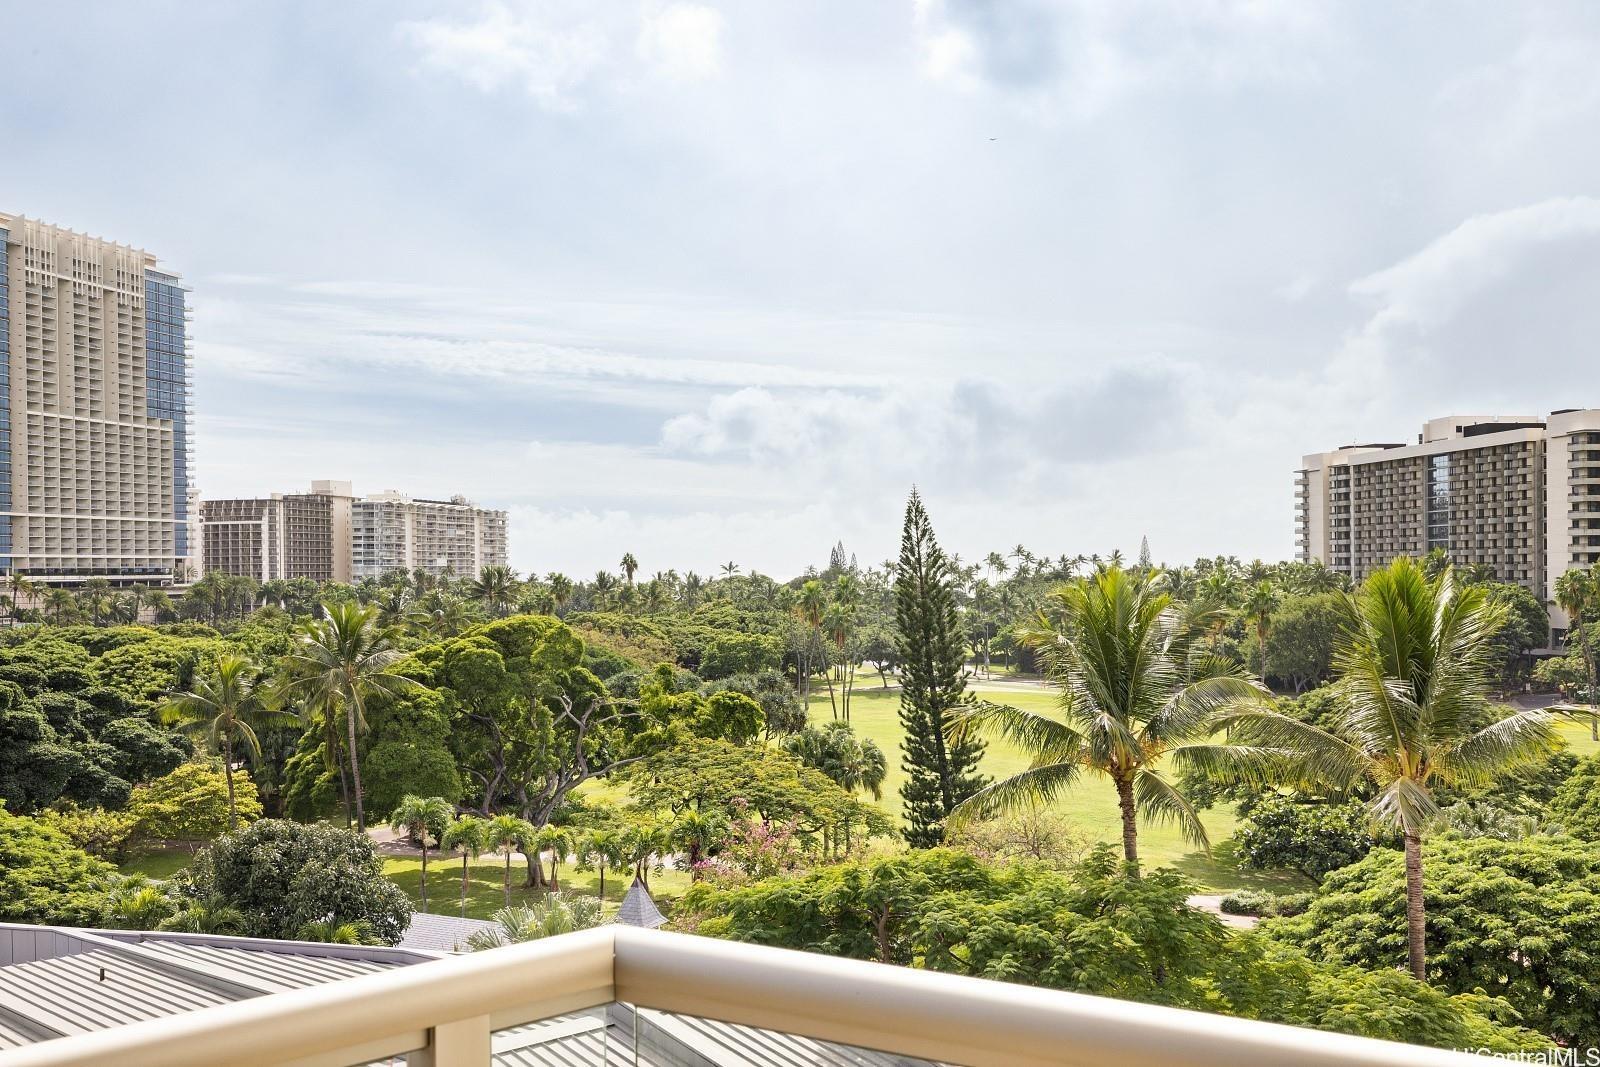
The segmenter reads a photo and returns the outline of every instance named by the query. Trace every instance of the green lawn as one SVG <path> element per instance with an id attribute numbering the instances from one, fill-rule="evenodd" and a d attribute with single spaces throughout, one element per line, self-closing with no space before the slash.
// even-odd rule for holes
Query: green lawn
<path id="1" fill-rule="evenodd" d="M 1203 888 L 1223 892 L 1251 888 L 1285 892 L 1309 887 L 1310 883 L 1297 874 L 1240 869 L 1227 839 L 1235 832 L 1238 821 L 1231 808 L 1218 808 L 1201 814 L 1213 847 L 1210 855 L 1189 845 L 1173 826 L 1140 826 L 1140 854 L 1145 864 L 1172 866 L 1183 872 Z M 874 674 L 871 687 L 863 685 L 852 694 L 852 721 L 858 733 L 877 742 L 888 758 L 889 772 L 880 806 L 898 817 L 900 810 L 899 788 L 905 777 L 899 762 L 901 727 L 898 717 L 898 690 L 882 690 Z M 1103 778 L 1084 779 L 1060 803 L 1060 810 L 1089 840 L 1119 843 L 1122 827 L 1113 786 Z M 982 698 L 1034 710 L 1052 709 L 1055 695 L 1047 691 L 987 690 L 980 678 L 971 687 Z M 997 778 L 1024 770 L 1028 762 L 1016 749 L 991 741 L 980 766 L 984 773 Z M 1587 756 L 1600 750 L 1600 743 L 1591 739 L 1588 719 L 1563 722 L 1559 729 L 1577 756 Z M 814 693 L 811 707 L 812 721 L 823 722 L 832 715 L 825 691 L 819 701 Z"/>
<path id="2" fill-rule="evenodd" d="M 1591 738 L 1591 727 L 1587 717 L 1561 722 L 1559 729 L 1569 744 L 1572 752 L 1581 758 L 1600 752 L 1600 743 Z"/>
<path id="3" fill-rule="evenodd" d="M 487 919 L 504 904 L 504 858 L 484 856 L 471 863 L 466 915 L 473 918 Z M 461 914 L 461 883 L 462 865 L 459 857 L 437 857 L 429 855 L 429 912 L 457 915 Z M 420 858 L 384 857 L 384 873 L 410 896 L 414 906 L 420 907 Z M 667 870 L 651 876 L 651 893 L 664 912 L 669 910 L 671 901 L 688 889 L 690 878 L 686 872 Z M 573 870 L 564 864 L 559 874 L 561 891 L 594 895 L 598 888 L 597 873 Z M 544 891 L 523 889 L 527 868 L 520 860 L 512 860 L 510 876 L 511 886 L 510 899 L 513 904 L 530 902 L 544 898 Z M 605 899 L 613 905 L 619 904 L 631 881 L 631 876 L 607 873 Z"/>
<path id="4" fill-rule="evenodd" d="M 1204 888 L 1225 892 L 1248 887 L 1286 891 L 1307 885 L 1298 875 L 1240 870 L 1223 842 L 1233 833 L 1238 821 L 1231 809 L 1216 809 L 1203 813 L 1202 820 L 1215 847 L 1211 857 L 1187 843 L 1173 826 L 1142 826 L 1140 832 L 1140 857 L 1146 865 L 1176 866 Z M 900 812 L 899 788 L 905 777 L 899 762 L 901 732 L 898 691 L 862 687 L 852 693 L 851 718 L 858 733 L 875 741 L 888 757 L 889 772 L 880 806 L 897 817 Z M 1114 787 L 1104 778 L 1086 777 L 1060 803 L 1060 808 L 1078 832 L 1091 841 L 1121 843 L 1121 823 Z M 972 686 L 979 697 L 1034 710 L 1046 710 L 1054 706 L 1055 696 L 1048 691 L 985 690 L 981 679 Z M 980 767 L 985 774 L 998 778 L 1025 770 L 1028 760 L 1011 746 L 990 742 Z M 820 702 L 814 698 L 811 705 L 812 720 L 820 722 L 832 717 L 825 692 Z"/>
<path id="5" fill-rule="evenodd" d="M 187 867 L 193 859 L 192 853 L 185 849 L 166 849 L 133 855 L 118 866 L 121 873 L 142 875 L 155 879 L 168 879 Z"/>

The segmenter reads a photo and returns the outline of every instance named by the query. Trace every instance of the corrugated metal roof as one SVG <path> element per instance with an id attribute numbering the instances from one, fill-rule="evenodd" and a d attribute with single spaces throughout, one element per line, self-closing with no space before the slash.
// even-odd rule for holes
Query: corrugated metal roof
<path id="1" fill-rule="evenodd" d="M 499 925 L 491 921 L 439 914 L 416 912 L 412 916 L 399 947 L 442 952 L 466 951 L 468 938 L 480 930 L 499 930 Z"/>
<path id="2" fill-rule="evenodd" d="M 497 1032 L 494 1036 L 494 1061 L 502 1067 L 575 1067 L 621 1060 L 638 1067 L 937 1067 L 928 1061 L 809 1039 L 791 1034 L 647 1009 L 637 1009 L 639 1046 L 634 1056 L 634 1007 L 618 1003 L 603 1009 L 563 1016 Z"/>
<path id="3" fill-rule="evenodd" d="M 18 961 L 0 967 L 0 1048 L 18 1047 L 61 1036 L 68 1036 L 367 974 L 428 959 L 429 954 L 382 948 L 352 948 L 193 935 L 25 927 L 3 923 L 8 957 Z"/>
<path id="4" fill-rule="evenodd" d="M 271 952 L 148 940 L 139 943 L 141 948 L 177 963 L 215 973 L 262 988 L 265 992 L 276 992 L 305 987 L 392 968 L 397 964 L 294 953 Z"/>
<path id="5" fill-rule="evenodd" d="M 0 993 L 8 1003 L 28 1006 L 37 1022 L 63 1035 L 89 1032 L 140 1020 L 160 1017 L 230 1002 L 233 998 L 197 983 L 184 983 L 171 975 L 103 950 L 0 968 Z"/>

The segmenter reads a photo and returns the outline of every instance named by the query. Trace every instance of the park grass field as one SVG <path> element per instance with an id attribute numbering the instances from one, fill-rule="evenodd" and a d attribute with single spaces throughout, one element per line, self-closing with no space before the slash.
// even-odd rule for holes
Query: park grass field
<path id="1" fill-rule="evenodd" d="M 1210 855 L 1186 842 L 1176 827 L 1168 825 L 1141 825 L 1140 856 L 1145 866 L 1169 866 L 1179 869 L 1205 890 L 1224 892 L 1247 888 L 1286 891 L 1308 887 L 1307 881 L 1291 873 L 1250 871 L 1239 868 L 1225 842 L 1234 833 L 1238 820 L 1231 808 L 1220 807 L 1201 814 L 1213 847 Z M 857 687 L 851 698 L 851 721 L 857 732 L 882 747 L 890 766 L 880 806 L 898 819 L 901 812 L 899 790 L 906 777 L 899 764 L 901 730 L 898 689 Z M 1089 842 L 1121 843 L 1121 823 L 1114 786 L 1105 779 L 1088 775 L 1059 802 L 1059 810 L 1076 832 Z M 972 683 L 972 690 L 981 698 L 1041 712 L 1055 707 L 1055 696 L 1051 691 L 986 690 L 982 678 Z M 989 742 L 979 768 L 995 779 L 1025 770 L 1029 762 L 1019 751 L 1002 743 Z M 810 712 L 814 722 L 825 722 L 833 716 L 826 691 L 818 702 L 814 693 Z"/>
<path id="2" fill-rule="evenodd" d="M 193 859 L 193 855 L 189 850 L 178 848 L 171 848 L 133 854 L 118 866 L 122 873 L 131 875 L 136 874 L 159 880 L 170 878 L 189 866 Z"/>
<path id="3" fill-rule="evenodd" d="M 1289 891 L 1311 887 L 1308 881 L 1293 873 L 1253 871 L 1238 866 L 1229 840 L 1239 823 L 1230 805 L 1201 813 L 1212 846 L 1210 854 L 1189 844 L 1174 826 L 1141 824 L 1139 841 L 1141 860 L 1147 866 L 1172 866 L 1187 875 L 1203 890 L 1222 892 L 1249 889 Z M 906 777 L 899 764 L 901 732 L 898 689 L 883 689 L 874 674 L 871 687 L 858 685 L 851 697 L 851 721 L 858 733 L 875 741 L 888 757 L 889 770 L 880 807 L 898 818 L 900 811 L 899 787 Z M 1107 779 L 1088 775 L 1059 802 L 1060 812 L 1087 841 L 1121 844 L 1121 825 L 1114 787 Z M 968 683 L 978 698 L 1043 712 L 1055 707 L 1055 694 L 1049 690 L 985 689 L 983 678 Z M 979 768 L 994 779 L 1026 769 L 1026 757 L 1002 743 L 990 742 Z M 1574 753 L 1582 757 L 1600 751 L 1600 743 L 1591 739 L 1587 721 L 1567 720 L 1558 729 Z M 825 689 L 819 697 L 814 691 L 810 711 L 813 722 L 826 722 L 833 715 Z"/>
<path id="4" fill-rule="evenodd" d="M 465 912 L 468 918 L 488 919 L 505 904 L 503 881 L 505 867 L 503 857 L 482 856 L 470 864 L 470 879 Z M 429 913 L 461 915 L 461 862 L 459 856 L 430 856 L 428 871 Z M 421 858 L 386 856 L 384 860 L 384 874 L 399 886 L 421 910 Z M 664 910 L 689 887 L 690 877 L 685 871 L 665 870 L 651 875 L 651 893 Z M 560 889 L 565 893 L 595 895 L 598 889 L 598 875 L 592 871 L 577 871 L 565 863 L 560 872 Z M 510 872 L 510 900 L 512 904 L 531 903 L 545 898 L 544 890 L 523 888 L 527 866 L 519 859 L 513 859 Z M 631 882 L 631 876 L 607 872 L 605 898 L 611 911 L 619 905 Z"/>

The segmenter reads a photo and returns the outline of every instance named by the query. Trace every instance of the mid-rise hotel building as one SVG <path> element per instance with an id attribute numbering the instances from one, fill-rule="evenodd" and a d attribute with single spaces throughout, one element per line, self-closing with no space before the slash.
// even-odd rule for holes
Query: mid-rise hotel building
<path id="1" fill-rule="evenodd" d="M 393 572 L 421 570 L 437 575 L 477 578 L 485 567 L 507 563 L 507 513 L 479 508 L 459 495 L 447 501 L 412 498 L 391 490 L 357 500 L 348 481 L 315 481 L 308 493 L 252 498 L 206 500 L 201 505 L 204 570 L 251 577 L 259 581 L 305 577 L 321 581 L 350 582 Z"/>
<path id="2" fill-rule="evenodd" d="M 353 498 L 350 482 L 315 481 L 308 493 L 274 494 L 268 497 L 206 500 L 201 503 L 202 560 L 205 570 L 252 577 L 259 582 L 280 579 L 307 578 L 318 581 L 351 582 L 351 521 Z"/>
<path id="3" fill-rule="evenodd" d="M 1547 416 L 1454 416 L 1429 420 L 1415 442 L 1356 444 L 1304 457 L 1296 482 L 1299 558 L 1320 561 L 1358 581 L 1398 556 L 1420 556 L 1441 548 L 1457 563 L 1487 566 L 1500 581 L 1521 584 L 1551 605 L 1551 621 L 1559 636 L 1569 622 L 1553 605 L 1554 581 L 1568 570 L 1600 563 L 1600 409 L 1570 409 Z"/>
<path id="4" fill-rule="evenodd" d="M 160 268 L 151 253 L 18 216 L 0 213 L 0 573 L 19 573 L 37 581 L 68 584 L 99 576 L 118 582 L 162 583 L 192 569 L 187 294 L 178 276 Z"/>
<path id="5" fill-rule="evenodd" d="M 482 509 L 458 494 L 447 500 L 414 499 L 390 490 L 354 502 L 352 520 L 352 566 L 354 578 L 378 577 L 395 570 L 422 570 L 435 575 L 477 578 L 485 567 L 507 565 L 507 516 L 505 511 Z"/>

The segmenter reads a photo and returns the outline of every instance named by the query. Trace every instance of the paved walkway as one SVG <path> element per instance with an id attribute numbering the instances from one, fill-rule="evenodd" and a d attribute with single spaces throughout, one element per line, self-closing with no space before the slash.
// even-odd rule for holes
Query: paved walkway
<path id="1" fill-rule="evenodd" d="M 1259 921 L 1259 917 L 1224 913 L 1221 909 L 1222 894 L 1197 894 L 1189 897 L 1186 902 L 1191 906 L 1216 915 L 1225 925 L 1239 929 L 1253 929 Z"/>

